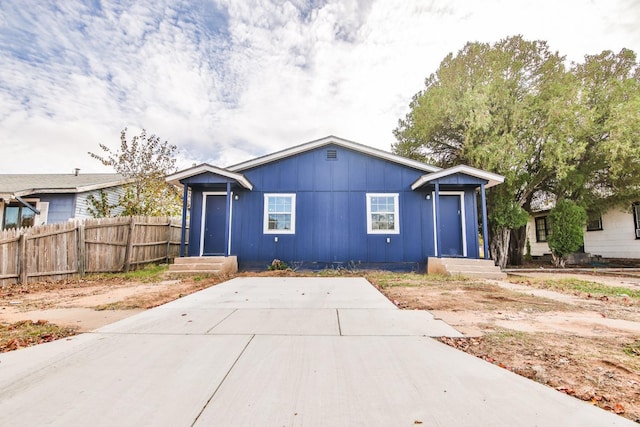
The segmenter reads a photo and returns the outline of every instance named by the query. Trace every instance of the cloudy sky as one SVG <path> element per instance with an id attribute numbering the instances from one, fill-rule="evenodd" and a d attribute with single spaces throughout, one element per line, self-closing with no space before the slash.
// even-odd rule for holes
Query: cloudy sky
<path id="1" fill-rule="evenodd" d="M 131 137 L 143 128 L 178 146 L 181 167 L 204 161 L 222 167 L 331 134 L 389 151 L 397 121 L 407 113 L 411 97 L 422 88 L 425 77 L 434 72 L 446 54 L 460 50 L 467 41 L 493 42 L 520 33 L 527 39 L 545 40 L 570 61 L 581 61 L 584 55 L 627 47 L 640 53 L 640 0 L 282 0 L 100 1 L 3 0 L 0 4 L 0 173 L 70 173 L 76 166 L 84 172 L 109 171 L 87 155 L 88 151 L 99 152 L 99 142 L 118 149 L 120 131 L 127 126 Z"/>

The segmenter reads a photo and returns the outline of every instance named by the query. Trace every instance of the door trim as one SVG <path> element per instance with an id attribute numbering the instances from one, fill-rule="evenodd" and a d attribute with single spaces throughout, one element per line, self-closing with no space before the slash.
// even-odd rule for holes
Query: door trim
<path id="1" fill-rule="evenodd" d="M 226 199 L 227 193 L 225 192 L 203 192 L 202 195 L 201 223 L 200 238 L 200 243 L 199 256 L 203 256 L 204 246 L 204 242 L 205 226 L 207 205 L 206 200 L 206 196 L 225 196 Z M 230 229 L 226 231 L 230 234 Z M 229 234 L 229 242 L 231 240 Z"/>
<path id="2" fill-rule="evenodd" d="M 461 222 L 462 242 L 462 256 L 466 258 L 467 256 L 466 222 L 465 218 L 466 214 L 464 200 L 464 191 L 440 191 L 438 195 L 458 195 L 460 198 Z M 435 256 L 438 256 L 437 239 L 437 235 L 438 231 L 436 225 L 436 214 L 435 193 L 433 190 L 432 195 L 433 204 L 432 202 L 433 218 L 434 242 L 434 246 Z"/>

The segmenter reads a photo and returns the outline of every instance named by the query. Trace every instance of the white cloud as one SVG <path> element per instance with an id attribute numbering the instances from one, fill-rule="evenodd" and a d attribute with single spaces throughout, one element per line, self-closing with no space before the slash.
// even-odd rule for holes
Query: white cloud
<path id="1" fill-rule="evenodd" d="M 469 2 L 465 0 L 404 1 L 384 0 L 337 0 L 273 2 L 269 0 L 175 2 L 169 1 L 101 2 L 98 9 L 73 2 L 40 3 L 7 2 L 0 5 L 0 97 L 0 172 L 66 172 L 77 166 L 88 172 L 102 167 L 85 154 L 102 143 L 117 148 L 121 128 L 138 129 L 142 127 L 181 148 L 181 165 L 205 161 L 222 166 L 331 134 L 389 150 L 397 120 L 407 113 L 409 102 L 447 53 L 459 51 L 467 41 L 493 42 L 518 33 L 526 38 L 547 40 L 551 48 L 567 55 L 569 60 L 580 61 L 585 54 L 628 47 L 640 52 L 639 4 L 635 0 L 550 1 L 537 2 L 496 0 Z"/>

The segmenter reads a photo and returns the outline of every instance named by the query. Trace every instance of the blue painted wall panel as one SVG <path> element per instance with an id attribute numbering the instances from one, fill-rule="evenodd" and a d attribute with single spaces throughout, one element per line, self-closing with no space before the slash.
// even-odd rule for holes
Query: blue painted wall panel
<path id="1" fill-rule="evenodd" d="M 49 204 L 47 216 L 47 223 L 50 224 L 66 222 L 70 219 L 75 217 L 75 201 L 76 195 L 71 193 L 67 194 L 37 194 L 28 196 L 28 197 L 39 198 L 41 202 L 48 202 Z"/>

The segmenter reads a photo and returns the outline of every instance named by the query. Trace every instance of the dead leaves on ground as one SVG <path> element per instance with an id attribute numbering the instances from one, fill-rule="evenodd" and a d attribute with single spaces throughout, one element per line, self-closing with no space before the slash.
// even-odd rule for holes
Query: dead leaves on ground
<path id="1" fill-rule="evenodd" d="M 30 319 L 13 323 L 0 323 L 0 353 L 16 350 L 21 348 L 52 341 L 77 334 L 77 328 L 67 327 L 61 327 L 44 320 L 31 321 Z"/>

